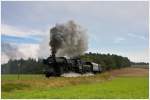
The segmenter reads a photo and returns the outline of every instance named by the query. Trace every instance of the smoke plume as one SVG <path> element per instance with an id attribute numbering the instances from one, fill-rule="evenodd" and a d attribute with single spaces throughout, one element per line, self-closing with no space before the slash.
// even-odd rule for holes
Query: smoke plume
<path id="1" fill-rule="evenodd" d="M 72 57 L 77 56 L 82 54 L 87 50 L 88 46 L 87 34 L 86 34 L 85 30 L 83 30 L 81 26 L 77 24 L 73 21 L 71 20 L 64 24 L 56 24 L 56 26 L 52 28 L 51 27 L 50 34 L 50 41 L 49 45 L 51 46 L 52 54 L 56 54 L 56 56 L 63 56 Z"/>

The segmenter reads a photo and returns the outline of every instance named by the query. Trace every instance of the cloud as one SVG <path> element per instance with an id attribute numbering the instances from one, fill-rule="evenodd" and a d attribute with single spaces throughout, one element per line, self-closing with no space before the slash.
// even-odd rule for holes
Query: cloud
<path id="1" fill-rule="evenodd" d="M 140 51 L 138 50 L 132 51 L 134 52 L 130 52 L 123 54 L 125 55 L 129 58 L 130 58 L 131 61 L 138 62 L 149 62 L 149 49 L 147 48 L 148 49 L 144 49 Z"/>
<path id="2" fill-rule="evenodd" d="M 52 53 L 50 51 L 51 47 L 50 49 L 49 43 L 50 39 L 49 30 L 47 30 L 47 33 L 46 31 L 42 37 L 41 36 L 42 39 L 40 43 L 39 44 L 39 50 L 37 51 L 38 53 L 38 57 L 43 58 L 47 57 Z"/>
<path id="3" fill-rule="evenodd" d="M 1 52 L 3 53 L 8 57 L 10 58 L 8 59 L 16 59 L 19 57 L 17 56 L 22 56 L 24 55 L 20 52 L 18 50 L 17 46 L 13 44 L 5 42 L 2 42 L 1 45 Z"/>
<path id="4" fill-rule="evenodd" d="M 18 52 L 18 48 L 17 45 L 10 43 L 2 41 L 1 44 L 1 63 L 4 64 L 2 63 L 7 63 L 9 59 L 13 59 L 11 60 L 22 58 L 23 56 L 23 55 L 19 50 Z"/>
<path id="5" fill-rule="evenodd" d="M 49 40 L 49 30 L 46 30 L 46 32 L 42 32 L 42 35 L 37 35 L 30 33 L 31 34 L 26 34 L 22 31 L 19 32 L 21 32 L 21 36 L 19 33 L 16 33 L 20 31 L 15 31 L 10 29 L 10 30 L 9 30 L 11 34 L 11 30 L 12 32 L 14 34 L 1 35 L 2 37 L 1 50 L 2 48 L 1 53 L 2 53 L 1 58 L 2 58 L 1 61 L 2 65 L 3 63 L 7 63 L 9 59 L 21 59 L 21 58 L 25 59 L 32 58 L 36 59 L 40 57 L 40 58 L 44 58 L 49 56 L 50 55 Z"/>
<path id="6" fill-rule="evenodd" d="M 34 58 L 36 59 L 40 57 L 40 58 L 44 58 L 49 56 L 50 51 L 49 44 L 49 28 L 47 28 L 45 32 L 44 32 L 37 30 L 24 30 L 17 27 L 12 26 L 10 25 L 2 24 L 2 35 L 1 33 L 2 40 L 2 44 L 1 48 L 2 48 L 1 54 L 2 52 L 1 58 L 2 56 L 2 63 L 7 63 L 9 59 L 17 59 L 24 58 L 22 59 Z"/>
<path id="7" fill-rule="evenodd" d="M 38 30 L 27 30 L 16 27 L 10 25 L 4 24 L 2 24 L 1 27 L 1 33 L 5 35 L 12 36 L 22 37 L 26 37 L 32 35 L 42 35 L 42 32 Z"/>
<path id="8" fill-rule="evenodd" d="M 34 36 L 36 37 L 31 36 L 27 37 L 21 37 L 15 36 L 3 35 L 2 33 L 1 37 L 1 41 L 9 42 L 13 43 L 17 43 L 21 44 L 22 43 L 35 44 L 39 43 L 41 41 L 41 37 L 38 37 Z"/>
<path id="9" fill-rule="evenodd" d="M 20 59 L 22 58 L 24 59 L 33 58 L 37 59 L 38 57 L 39 44 L 18 44 L 20 45 L 13 43 L 2 42 L 1 50 L 2 56 L 1 54 L 2 60 L 1 58 L 2 63 L 1 61 L 2 65 L 3 63 L 7 63 L 9 59 L 14 59 L 12 60 L 16 59 Z"/>
<path id="10" fill-rule="evenodd" d="M 32 58 L 36 59 L 41 58 L 45 58 L 49 56 L 50 54 L 50 48 L 48 44 L 49 42 L 49 38 L 48 36 L 44 36 L 43 39 L 43 41 L 39 44 L 20 44 L 5 42 L 7 43 L 2 42 L 2 44 L 1 49 L 2 47 L 1 56 L 1 63 L 4 64 L 2 63 L 7 63 L 9 59 L 21 59 L 21 58 L 25 59 Z"/>
<path id="11" fill-rule="evenodd" d="M 121 37 L 117 37 L 114 41 L 114 43 L 120 43 L 120 42 L 125 40 L 125 38 Z"/>
<path id="12" fill-rule="evenodd" d="M 139 39 L 146 40 L 146 37 L 145 37 L 141 35 L 132 33 L 130 33 L 126 34 L 130 37 Z"/>
<path id="13" fill-rule="evenodd" d="M 37 59 L 38 58 L 38 54 L 39 46 L 38 44 L 22 44 L 24 45 L 19 45 L 18 47 L 18 51 L 20 52 L 25 56 L 21 57 L 25 59 L 31 58 L 33 58 Z"/>
<path id="14" fill-rule="evenodd" d="M 8 62 L 10 58 L 3 52 L 1 52 L 1 64 L 7 63 Z"/>

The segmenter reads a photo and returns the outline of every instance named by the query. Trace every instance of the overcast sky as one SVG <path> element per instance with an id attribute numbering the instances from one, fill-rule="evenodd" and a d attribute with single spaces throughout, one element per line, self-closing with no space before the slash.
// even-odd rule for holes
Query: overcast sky
<path id="1" fill-rule="evenodd" d="M 2 28 L 1 35 L 2 44 L 8 44 L 6 46 L 2 45 L 2 63 L 7 62 L 10 58 L 14 59 L 23 57 L 22 58 L 26 59 L 29 57 L 34 58 L 43 57 L 47 57 L 50 53 L 48 44 L 49 40 L 49 29 L 57 23 L 64 23 L 69 20 L 73 20 L 79 24 L 87 31 L 89 43 L 87 52 L 92 52 L 105 53 L 116 54 L 128 57 L 131 61 L 140 62 L 148 62 L 148 42 L 149 38 L 148 27 L 149 22 L 148 21 L 148 2 L 144 1 L 140 2 L 141 1 L 135 1 L 131 2 L 131 1 L 122 2 L 116 1 L 117 2 L 112 1 L 102 2 L 104 1 L 94 2 L 21 2 L 17 1 L 13 2 L 7 1 L 2 1 L 1 8 L 1 24 Z M 14 54 L 13 58 L 10 54 Z M 15 50 L 15 54 L 13 51 L 11 50 Z"/>

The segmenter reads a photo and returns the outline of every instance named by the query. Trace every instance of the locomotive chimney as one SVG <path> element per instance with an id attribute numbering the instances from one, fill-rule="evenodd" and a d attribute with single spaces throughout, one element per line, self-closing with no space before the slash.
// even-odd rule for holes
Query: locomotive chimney
<path id="1" fill-rule="evenodd" d="M 55 57 L 56 51 L 54 47 L 52 50 L 52 57 L 56 58 Z"/>

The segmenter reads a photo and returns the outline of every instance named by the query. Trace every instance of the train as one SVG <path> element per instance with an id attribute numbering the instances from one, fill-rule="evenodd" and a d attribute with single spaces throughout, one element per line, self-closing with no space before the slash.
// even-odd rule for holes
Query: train
<path id="1" fill-rule="evenodd" d="M 44 69 L 44 73 L 47 78 L 51 76 L 60 76 L 65 73 L 73 72 L 82 74 L 87 73 L 98 73 L 102 72 L 102 68 L 101 65 L 93 62 L 89 62 L 81 60 L 82 59 L 75 57 L 77 58 L 71 58 L 67 59 L 66 57 L 59 57 L 52 56 L 48 57 L 49 58 L 43 60 L 43 63 L 46 65 Z"/>

